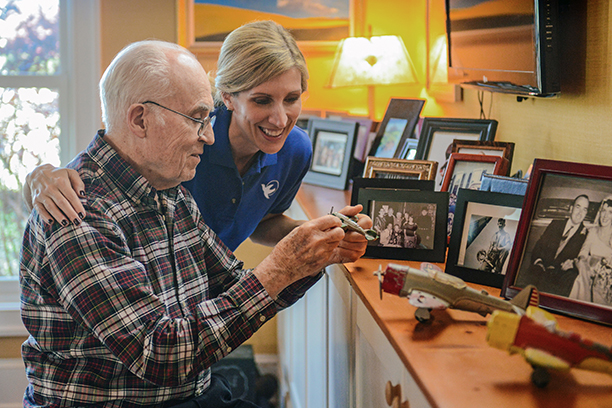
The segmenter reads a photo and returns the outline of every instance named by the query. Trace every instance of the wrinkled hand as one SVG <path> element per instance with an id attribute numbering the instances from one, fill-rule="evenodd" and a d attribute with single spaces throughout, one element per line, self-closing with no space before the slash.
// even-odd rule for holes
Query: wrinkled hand
<path id="1" fill-rule="evenodd" d="M 24 189 L 24 200 L 40 213 L 41 217 L 51 224 L 55 220 L 66 226 L 71 222 L 77 225 L 85 215 L 85 210 L 79 199 L 79 195 L 84 196 L 84 185 L 78 174 L 75 170 L 62 168 L 55 168 L 49 164 L 45 164 L 34 169 L 26 178 L 26 182 L 29 187 L 29 201 L 26 193 L 27 189 Z"/>
<path id="2" fill-rule="evenodd" d="M 331 263 L 339 263 L 354 262 L 364 255 L 368 242 L 364 236 L 357 232 L 353 231 L 347 231 L 344 238 L 338 246 Z M 347 206 L 338 212 L 349 217 L 358 216 L 358 225 L 365 229 L 369 229 L 372 228 L 373 222 L 369 216 L 359 213 L 364 208 L 360 204 L 356 206 Z"/>
<path id="3" fill-rule="evenodd" d="M 306 222 L 293 230 L 275 246 L 270 255 L 263 260 L 255 269 L 253 273 L 256 275 L 271 297 L 276 297 L 278 293 L 287 286 L 305 277 L 315 275 L 323 268 L 335 262 L 338 257 L 337 252 L 338 246 L 345 236 L 344 232 L 340 227 L 342 222 L 336 217 L 327 215 L 322 217 Z"/>

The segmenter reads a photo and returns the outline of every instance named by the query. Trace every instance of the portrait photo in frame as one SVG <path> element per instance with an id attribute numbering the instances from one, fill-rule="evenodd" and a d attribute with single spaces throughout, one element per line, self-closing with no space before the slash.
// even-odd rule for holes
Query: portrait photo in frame
<path id="1" fill-rule="evenodd" d="M 449 192 L 449 203 L 447 232 L 450 240 L 452 231 L 457 193 L 460 188 L 474 190 L 480 190 L 483 175 L 487 174 L 504 175 L 507 170 L 507 160 L 500 156 L 490 156 L 478 154 L 473 154 L 451 153 L 441 190 Z"/>
<path id="2" fill-rule="evenodd" d="M 479 119 L 441 118 L 425 117 L 423 122 L 416 155 L 415 159 L 420 160 L 429 160 L 438 162 L 438 173 L 436 179 L 436 190 L 440 190 L 442 185 L 444 174 L 448 165 L 448 160 L 450 156 L 453 142 L 455 139 L 468 140 L 493 141 L 495 136 L 497 125 L 497 120 Z"/>
<path id="3" fill-rule="evenodd" d="M 612 216 L 612 167 L 589 164 L 535 159 L 516 237 L 502 291 L 503 296 L 511 298 L 529 283 L 535 285 L 540 290 L 540 305 L 545 308 L 585 319 L 612 325 L 612 245 L 610 241 L 610 220 Z"/>
<path id="4" fill-rule="evenodd" d="M 383 119 L 378 129 L 370 150 L 368 156 L 383 158 L 403 158 L 407 151 L 406 142 L 414 136 L 414 130 L 419 118 L 420 113 L 425 103 L 425 100 L 419 99 L 401 99 L 391 98 Z"/>
<path id="5" fill-rule="evenodd" d="M 363 204 L 363 213 L 369 215 L 373 221 L 373 227 L 379 234 L 379 239 L 368 243 L 365 256 L 379 258 L 435 262 L 444 262 L 446 251 L 446 227 L 448 195 L 444 192 L 433 192 L 433 180 L 408 180 L 365 178 L 355 178 L 353 186 L 351 205 Z"/>
<path id="6" fill-rule="evenodd" d="M 369 156 L 366 159 L 363 177 L 369 178 L 403 179 L 432 180 L 435 178 L 437 167 L 437 162 L 429 161 L 410 160 L 387 158 L 378 158 Z"/>
<path id="7" fill-rule="evenodd" d="M 343 190 L 347 189 L 350 180 L 349 176 L 359 123 L 355 122 L 333 120 L 317 118 L 310 118 L 308 125 L 308 133 L 313 146 L 313 155 L 310 168 L 303 180 L 306 183 Z"/>
<path id="8" fill-rule="evenodd" d="M 502 287 L 507 270 L 510 254 L 517 230 L 524 196 L 476 190 L 461 189 L 458 191 L 454 217 L 454 225 L 449 244 L 446 263 L 445 272 L 459 277 L 466 281 L 498 288 Z"/>
<path id="9" fill-rule="evenodd" d="M 476 140 L 468 140 L 454 139 L 451 149 L 451 153 L 476 154 L 491 155 L 504 157 L 508 163 L 508 172 L 512 164 L 515 143 L 511 142 L 486 141 Z"/>

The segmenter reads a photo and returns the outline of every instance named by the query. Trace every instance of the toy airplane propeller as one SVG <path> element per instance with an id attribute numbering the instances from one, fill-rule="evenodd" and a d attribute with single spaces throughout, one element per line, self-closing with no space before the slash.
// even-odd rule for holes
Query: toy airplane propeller
<path id="1" fill-rule="evenodd" d="M 434 309 L 443 309 L 450 308 L 478 313 L 484 317 L 496 310 L 501 310 L 522 315 L 529 305 L 539 305 L 539 296 L 537 290 L 531 285 L 525 288 L 510 301 L 504 300 L 490 295 L 484 290 L 479 291 L 470 287 L 461 279 L 443 272 L 433 264 L 423 263 L 424 270 L 417 269 L 402 265 L 389 263 L 383 273 L 380 267 L 375 273 L 379 278 L 379 285 L 380 297 L 385 292 L 408 298 L 410 304 L 416 307 L 415 318 L 421 322 L 428 321 L 431 317 L 430 311 Z"/>

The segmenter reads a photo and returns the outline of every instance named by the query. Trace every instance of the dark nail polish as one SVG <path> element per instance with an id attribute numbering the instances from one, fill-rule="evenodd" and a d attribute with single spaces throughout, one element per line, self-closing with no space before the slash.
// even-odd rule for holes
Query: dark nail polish
<path id="1" fill-rule="evenodd" d="M 79 193 L 81 198 L 85 198 L 85 193 L 82 189 Z"/>
<path id="2" fill-rule="evenodd" d="M 84 219 L 85 216 L 84 215 L 82 212 L 79 212 L 78 215 L 81 219 Z"/>
<path id="3" fill-rule="evenodd" d="M 55 221 L 53 218 L 50 218 L 48 221 L 49 225 L 53 225 Z"/>
<path id="4" fill-rule="evenodd" d="M 68 221 L 66 220 L 62 220 L 61 223 L 63 227 L 64 225 L 64 227 L 68 225 Z"/>
<path id="5" fill-rule="evenodd" d="M 73 220 L 73 224 L 76 226 L 79 225 L 80 221 L 80 219 L 76 218 Z"/>

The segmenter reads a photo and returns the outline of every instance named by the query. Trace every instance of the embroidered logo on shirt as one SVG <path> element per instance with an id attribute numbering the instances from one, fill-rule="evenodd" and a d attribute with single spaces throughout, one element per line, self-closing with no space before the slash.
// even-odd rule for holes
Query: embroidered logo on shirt
<path id="1" fill-rule="evenodd" d="M 269 184 L 261 184 L 262 189 L 264 195 L 266 199 L 270 199 L 271 196 L 277 191 L 279 186 L 279 182 L 277 180 L 273 180 L 269 182 L 267 183 Z"/>

